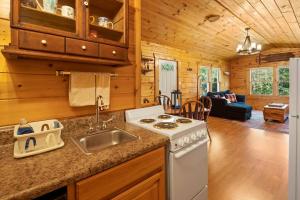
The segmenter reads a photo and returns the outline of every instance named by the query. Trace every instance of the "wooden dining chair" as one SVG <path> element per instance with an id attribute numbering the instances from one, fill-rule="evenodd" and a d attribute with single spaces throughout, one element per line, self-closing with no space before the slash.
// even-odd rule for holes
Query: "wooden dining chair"
<path id="1" fill-rule="evenodd" d="M 210 114 L 212 106 L 212 101 L 210 97 L 206 96 L 201 96 L 199 100 L 199 101 L 203 103 L 205 111 L 204 110 L 203 121 L 206 121 L 204 122 L 208 123 L 208 118 Z M 210 140 L 211 142 L 211 136 L 208 128 L 208 124 L 207 127 L 207 132 Z"/>
<path id="2" fill-rule="evenodd" d="M 159 105 L 163 105 L 163 106 L 165 110 L 171 107 L 171 100 L 168 96 L 164 95 L 160 95 L 155 97 L 155 102 Z"/>
<path id="3" fill-rule="evenodd" d="M 199 101 L 187 101 L 187 102 L 183 104 L 180 110 L 180 116 L 182 116 L 188 118 L 199 120 L 201 120 L 203 119 L 204 111 L 204 104 Z"/>

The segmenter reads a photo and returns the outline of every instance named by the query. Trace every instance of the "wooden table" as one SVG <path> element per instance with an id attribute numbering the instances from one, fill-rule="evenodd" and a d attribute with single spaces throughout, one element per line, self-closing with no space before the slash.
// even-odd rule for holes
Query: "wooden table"
<path id="1" fill-rule="evenodd" d="M 286 104 L 285 103 L 283 107 L 273 107 L 267 106 L 269 105 L 264 106 L 263 115 L 264 115 L 264 119 L 265 121 L 269 120 L 273 120 L 278 121 L 282 123 L 288 118 L 288 105 Z"/>

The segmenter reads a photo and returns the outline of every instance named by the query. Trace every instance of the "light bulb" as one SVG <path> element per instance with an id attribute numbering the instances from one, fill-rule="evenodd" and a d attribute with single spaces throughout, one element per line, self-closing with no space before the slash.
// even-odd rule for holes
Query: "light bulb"
<path id="1" fill-rule="evenodd" d="M 242 44 L 238 44 L 236 51 L 238 52 L 242 50 Z"/>
<path id="2" fill-rule="evenodd" d="M 260 44 L 257 45 L 257 49 L 258 51 L 262 50 L 262 45 Z"/>

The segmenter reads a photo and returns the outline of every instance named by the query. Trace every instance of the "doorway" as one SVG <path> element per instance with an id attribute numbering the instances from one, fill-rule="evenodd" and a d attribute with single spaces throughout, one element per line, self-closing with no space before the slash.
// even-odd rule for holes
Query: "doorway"
<path id="1" fill-rule="evenodd" d="M 177 61 L 171 60 L 158 59 L 158 80 L 159 84 L 158 93 L 160 95 L 165 95 L 169 97 L 171 96 L 171 92 L 178 89 L 178 72 Z"/>

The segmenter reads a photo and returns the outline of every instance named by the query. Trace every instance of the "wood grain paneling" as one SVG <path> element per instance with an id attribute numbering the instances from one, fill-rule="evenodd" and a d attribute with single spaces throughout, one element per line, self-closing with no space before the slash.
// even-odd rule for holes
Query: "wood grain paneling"
<path id="1" fill-rule="evenodd" d="M 270 96 L 264 96 L 250 95 L 250 68 L 263 67 L 276 67 L 281 65 L 286 66 L 288 65 L 288 61 L 274 62 L 259 64 L 258 59 L 258 55 L 253 55 L 251 56 L 246 56 L 231 60 L 230 65 L 231 72 L 230 79 L 230 89 L 234 92 L 238 94 L 242 94 L 247 96 L 247 103 L 251 105 L 254 109 L 259 110 L 263 110 L 264 106 L 270 103 L 282 103 L 289 104 L 289 97 L 285 96 L 278 96 L 274 90 L 274 95 Z M 300 48 L 275 48 L 266 51 L 262 51 L 262 55 L 268 55 L 272 54 L 281 53 L 292 52 L 295 56 L 300 57 Z M 274 85 L 277 82 L 274 80 Z"/>
<path id="2" fill-rule="evenodd" d="M 158 95 L 158 90 L 159 89 L 155 88 L 158 84 L 155 79 L 155 69 L 159 67 L 157 66 L 159 58 L 160 59 L 174 60 L 178 61 L 178 74 L 179 88 L 182 92 L 183 96 L 183 101 L 190 99 L 195 99 L 197 96 L 197 76 L 198 66 L 215 66 L 221 68 L 221 90 L 229 88 L 229 78 L 222 73 L 229 70 L 229 63 L 221 59 L 217 59 L 214 55 L 205 54 L 201 52 L 203 55 L 193 53 L 195 52 L 186 51 L 168 46 L 142 41 L 142 53 L 143 57 L 152 58 L 154 53 L 156 61 L 156 67 L 152 62 L 149 66 L 152 71 L 141 76 L 142 87 L 141 92 L 141 103 L 146 97 L 152 104 L 155 96 Z M 192 69 L 192 71 L 187 71 L 188 67 Z"/>
<path id="3" fill-rule="evenodd" d="M 195 52 L 202 55 L 205 52 L 215 56 L 228 59 L 236 56 L 235 51 L 237 44 L 243 42 L 245 38 L 244 28 L 248 27 L 252 28 L 250 34 L 254 41 L 262 43 L 264 49 L 276 47 L 300 47 L 300 6 L 299 0 L 205 0 L 168 1 L 154 0 L 150 1 L 142 0 L 142 22 L 143 26 L 142 33 L 142 40 L 157 43 Z M 212 14 L 220 15 L 220 19 L 215 22 L 209 22 L 205 17 Z"/>
<path id="4" fill-rule="evenodd" d="M 113 77 L 111 81 L 111 111 L 131 108 L 135 108 L 135 61 L 136 57 L 135 53 L 134 10 L 134 0 L 130 0 L 130 6 L 129 13 L 130 17 L 129 34 L 129 58 L 132 65 L 119 68 L 113 68 L 108 66 L 104 66 L 63 62 L 35 60 L 26 59 L 10 60 L 5 59 L 1 53 L 0 56 L 0 126 L 18 123 L 19 119 L 24 117 L 30 121 L 47 119 L 52 118 L 63 118 L 90 114 L 94 114 L 95 110 L 94 106 L 75 108 L 70 107 L 68 101 L 68 87 L 69 77 L 55 77 L 55 71 L 61 69 L 67 71 L 105 72 L 118 73 L 118 77 Z M 0 24 L 1 28 L 0 35 L 0 50 L 10 42 L 10 32 L 9 21 L 5 19 L 0 19 Z M 0 13 L 8 7 L 9 1 L 1 1 L 0 8 Z"/>

